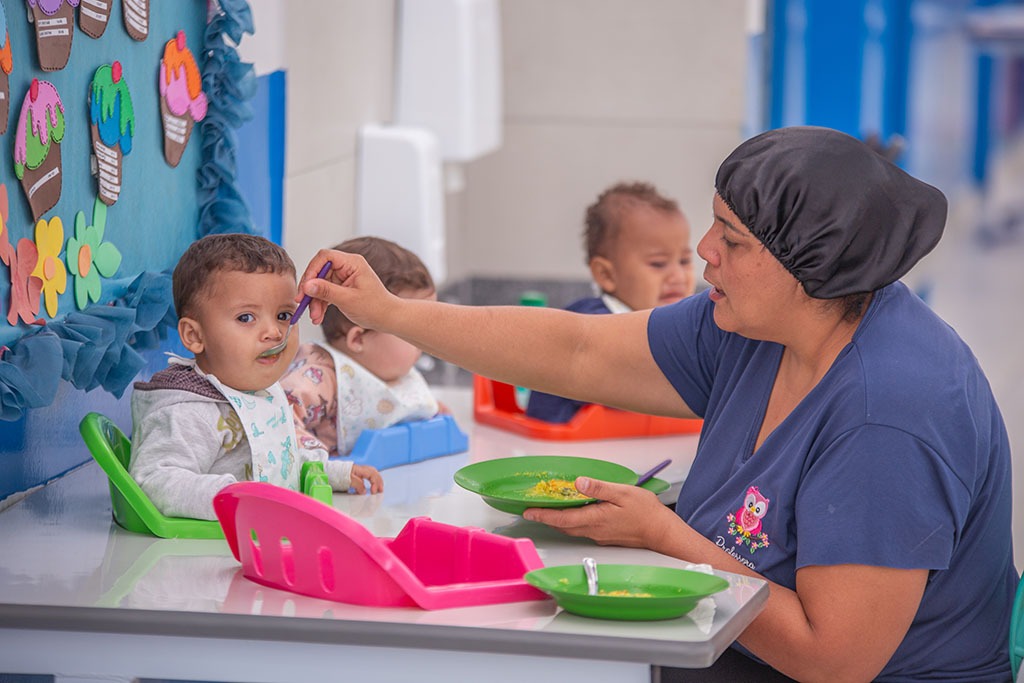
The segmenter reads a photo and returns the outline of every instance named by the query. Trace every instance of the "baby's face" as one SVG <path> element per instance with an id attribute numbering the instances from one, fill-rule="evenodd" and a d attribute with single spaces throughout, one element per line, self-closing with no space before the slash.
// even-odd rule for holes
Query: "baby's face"
<path id="1" fill-rule="evenodd" d="M 421 356 L 421 352 L 418 348 L 394 335 L 371 330 L 365 333 L 363 350 L 358 356 L 359 363 L 384 382 L 394 382 L 407 374 Z M 409 299 L 436 300 L 436 291 L 432 290 L 401 291 L 397 293 L 400 297 Z"/>
<path id="2" fill-rule="evenodd" d="M 695 278 L 692 263 L 693 254 L 689 242 L 690 229 L 686 218 L 679 212 L 666 213 L 644 206 L 633 210 L 624 216 L 619 234 L 608 257 L 611 267 L 612 287 L 604 286 L 605 290 L 635 310 L 647 309 L 675 302 L 692 294 L 695 287 Z"/>
<path id="3" fill-rule="evenodd" d="M 195 317 L 201 336 L 201 350 L 194 351 L 199 369 L 214 375 L 225 384 L 240 391 L 254 391 L 266 388 L 279 380 L 295 356 L 299 343 L 298 329 L 293 330 L 284 351 L 276 356 L 264 358 L 259 355 L 280 342 L 287 330 L 290 318 L 295 309 L 296 282 L 290 274 L 230 272 L 216 273 L 210 292 L 199 303 Z"/>

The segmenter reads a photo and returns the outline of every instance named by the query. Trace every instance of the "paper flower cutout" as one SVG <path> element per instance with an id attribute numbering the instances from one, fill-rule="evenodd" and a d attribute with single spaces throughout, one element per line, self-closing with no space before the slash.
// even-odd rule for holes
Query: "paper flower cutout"
<path id="1" fill-rule="evenodd" d="M 16 132 L 14 148 L 15 175 L 21 180 L 22 187 L 29 201 L 33 217 L 36 221 L 60 199 L 62 179 L 60 145 L 65 133 L 64 107 L 55 88 L 50 82 L 33 79 L 26 97 L 23 102 Z"/>
<path id="2" fill-rule="evenodd" d="M 11 303 L 7 318 L 10 325 L 17 325 L 19 318 L 27 324 L 43 324 L 42 320 L 38 316 L 43 281 L 31 273 L 38 263 L 38 253 L 35 243 L 28 239 L 23 238 L 18 241 L 16 252 L 10 263 L 11 285 Z"/>
<path id="3" fill-rule="evenodd" d="M 0 134 L 6 132 L 8 126 L 10 93 L 9 84 L 9 79 L 13 66 L 13 58 L 4 4 L 0 1 Z"/>
<path id="4" fill-rule="evenodd" d="M 29 19 L 35 26 L 37 49 L 41 69 L 45 71 L 62 70 L 69 60 L 74 33 L 74 8 L 78 6 L 80 0 L 27 0 L 29 11 Z"/>
<path id="5" fill-rule="evenodd" d="M 64 245 L 64 232 L 62 222 L 59 217 L 54 217 L 49 221 L 41 220 L 36 223 L 36 237 L 35 242 L 38 249 L 38 260 L 32 274 L 42 280 L 42 289 L 46 310 L 51 318 L 56 317 L 58 306 L 58 294 L 65 293 L 67 282 L 67 273 L 64 263 L 59 257 Z"/>
<path id="6" fill-rule="evenodd" d="M 179 30 L 176 38 L 167 42 L 160 64 L 158 83 L 164 134 L 164 149 L 166 161 L 173 167 L 177 166 L 188 142 L 195 122 L 200 121 L 206 116 L 208 104 L 206 96 L 202 91 L 202 81 L 199 69 L 191 52 L 187 47 L 185 33 Z"/>
<path id="7" fill-rule="evenodd" d="M 96 164 L 95 173 L 98 177 L 99 197 L 106 205 L 113 205 L 118 199 L 122 184 L 122 168 L 123 156 L 131 153 L 135 124 L 135 118 L 130 93 L 119 61 L 115 61 L 110 65 L 103 65 L 96 70 L 91 86 L 90 104 L 91 135 Z"/>
<path id="8" fill-rule="evenodd" d="M 99 302 L 101 293 L 101 277 L 110 278 L 117 272 L 122 258 L 118 249 L 111 243 L 103 241 L 106 220 L 107 206 L 97 198 L 94 203 L 92 225 L 87 227 L 84 211 L 79 211 L 75 216 L 75 236 L 68 239 L 67 247 L 67 268 L 75 277 L 74 289 L 76 304 L 79 310 L 84 310 L 90 301 Z"/>
<path id="9" fill-rule="evenodd" d="M 38 254 L 35 244 L 31 240 L 21 239 L 16 248 L 10 240 L 10 231 L 8 225 L 8 203 L 6 185 L 0 183 L 0 261 L 9 266 L 11 286 L 10 294 L 11 299 L 7 317 L 9 325 L 16 325 L 20 319 L 29 324 L 41 324 L 42 320 L 37 319 L 42 281 L 30 274 L 37 264 Z"/>

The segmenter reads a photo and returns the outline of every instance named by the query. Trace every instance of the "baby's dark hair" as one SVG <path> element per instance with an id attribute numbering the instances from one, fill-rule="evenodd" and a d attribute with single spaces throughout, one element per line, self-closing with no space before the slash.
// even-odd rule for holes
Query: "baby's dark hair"
<path id="1" fill-rule="evenodd" d="M 379 237 L 363 236 L 348 240 L 332 248 L 344 252 L 362 255 L 389 291 L 394 294 L 409 291 L 434 291 L 435 284 L 427 268 L 417 255 L 393 242 Z M 332 343 L 345 336 L 353 326 L 352 322 L 334 306 L 329 306 L 322 323 L 322 331 L 327 341 Z"/>
<path id="2" fill-rule="evenodd" d="M 192 243 L 181 257 L 173 272 L 172 281 L 174 305 L 179 318 L 191 316 L 200 298 L 208 293 L 214 275 L 219 272 L 231 272 L 289 274 L 294 278 L 296 274 L 295 264 L 282 247 L 260 236 L 238 233 L 208 235 Z"/>
<path id="3" fill-rule="evenodd" d="M 589 263 L 594 257 L 607 255 L 621 228 L 621 218 L 627 210 L 642 205 L 667 213 L 680 212 L 677 202 L 660 194 L 653 184 L 642 182 L 627 183 L 623 182 L 614 185 L 600 194 L 595 202 L 586 209 L 583 237 L 586 258 L 585 263 Z"/>

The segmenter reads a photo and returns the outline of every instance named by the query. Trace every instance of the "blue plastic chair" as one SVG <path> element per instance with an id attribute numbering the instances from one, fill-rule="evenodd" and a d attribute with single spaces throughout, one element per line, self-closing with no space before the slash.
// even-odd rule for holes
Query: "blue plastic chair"
<path id="1" fill-rule="evenodd" d="M 350 459 L 356 464 L 372 465 L 380 470 L 463 452 L 468 449 L 468 436 L 459 428 L 452 415 L 442 414 L 429 419 L 401 423 L 382 429 L 364 430 L 357 439 L 350 454 L 340 459 Z"/>

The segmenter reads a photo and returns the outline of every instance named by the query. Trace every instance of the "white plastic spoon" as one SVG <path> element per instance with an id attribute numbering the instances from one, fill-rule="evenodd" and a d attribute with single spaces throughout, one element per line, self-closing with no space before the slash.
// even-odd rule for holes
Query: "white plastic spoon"
<path id="1" fill-rule="evenodd" d="M 588 595 L 594 596 L 598 594 L 598 580 L 596 559 L 589 557 L 585 557 L 582 561 L 587 580 L 588 590 Z"/>

